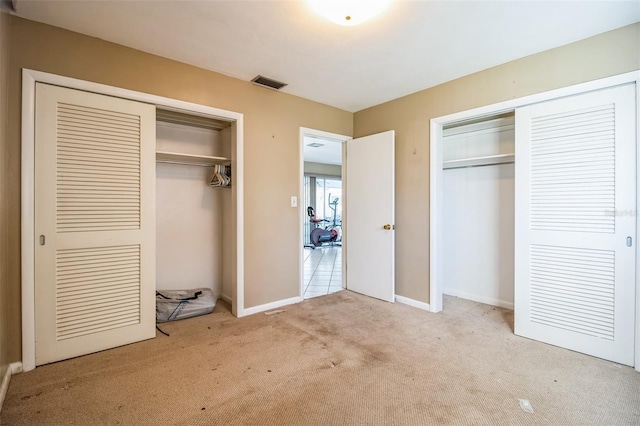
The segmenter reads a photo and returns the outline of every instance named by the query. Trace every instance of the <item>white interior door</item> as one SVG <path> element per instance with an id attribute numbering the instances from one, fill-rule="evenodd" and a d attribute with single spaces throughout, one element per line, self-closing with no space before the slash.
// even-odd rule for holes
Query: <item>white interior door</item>
<path id="1" fill-rule="evenodd" d="M 515 334 L 628 365 L 634 363 L 635 243 L 636 175 L 635 86 L 628 85 L 523 107 L 516 111 L 516 226 L 515 281 Z"/>
<path id="2" fill-rule="evenodd" d="M 35 248 L 36 364 L 39 365 L 155 337 L 155 106 L 46 84 L 36 84 L 35 213 Z"/>
<path id="3" fill-rule="evenodd" d="M 394 204 L 395 196 L 394 151 L 395 131 L 388 131 L 383 133 L 346 141 L 346 178 L 343 183 L 346 193 L 346 233 L 345 243 L 346 261 L 346 283 L 347 289 L 393 303 L 395 297 L 394 266 Z"/>

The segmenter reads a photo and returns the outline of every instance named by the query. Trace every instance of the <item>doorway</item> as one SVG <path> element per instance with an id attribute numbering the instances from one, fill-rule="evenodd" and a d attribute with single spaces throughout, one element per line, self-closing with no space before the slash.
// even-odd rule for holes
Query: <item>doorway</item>
<path id="1" fill-rule="evenodd" d="M 345 288 L 342 249 L 345 242 L 343 236 L 343 214 L 345 203 L 342 190 L 343 164 L 343 142 L 351 138 L 346 136 L 331 134 L 310 129 L 301 129 L 300 139 L 301 145 L 301 201 L 300 205 L 301 215 L 301 261 L 300 294 L 303 299 L 321 296 L 339 291 Z"/>
<path id="2" fill-rule="evenodd" d="M 337 254 L 333 265 L 340 265 L 342 273 L 342 288 L 389 302 L 395 302 L 395 236 L 394 212 L 395 208 L 395 132 L 391 130 L 355 139 L 347 136 L 305 128 L 300 128 L 299 170 L 300 194 L 304 194 L 304 154 L 305 142 L 314 143 L 313 139 L 320 139 L 326 142 L 340 143 L 342 154 L 341 178 L 342 182 L 342 218 L 340 222 L 340 259 Z M 304 206 L 300 206 L 300 236 L 299 240 L 300 260 L 300 298 L 304 300 L 305 288 L 305 250 L 304 223 L 309 220 L 309 210 Z M 292 206 L 298 206 L 297 199 L 292 199 Z"/>
<path id="3" fill-rule="evenodd" d="M 303 226 L 303 235 L 305 239 L 303 272 L 304 280 L 304 298 L 309 298 L 329 294 L 343 289 L 342 258 L 342 183 L 341 176 L 322 176 L 310 170 L 312 165 L 325 167 L 331 165 L 305 161 L 305 187 L 303 208 L 307 209 L 307 218 Z M 341 172 L 341 164 L 335 169 Z M 336 143 L 328 141 L 326 143 Z"/>

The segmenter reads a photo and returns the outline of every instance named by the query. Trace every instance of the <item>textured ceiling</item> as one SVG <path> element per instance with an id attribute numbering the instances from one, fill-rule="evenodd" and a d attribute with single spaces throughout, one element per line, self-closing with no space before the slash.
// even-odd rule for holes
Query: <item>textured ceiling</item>
<path id="1" fill-rule="evenodd" d="M 18 16 L 61 27 L 215 71 L 247 81 L 260 74 L 289 84 L 281 91 L 354 112 L 466 75 L 529 55 L 640 21 L 640 1 L 409 1 L 395 0 L 386 13 L 359 26 L 345 27 L 333 24 L 315 15 L 304 1 L 162 1 L 152 0 L 122 1 L 110 0 L 62 1 L 17 0 Z"/>

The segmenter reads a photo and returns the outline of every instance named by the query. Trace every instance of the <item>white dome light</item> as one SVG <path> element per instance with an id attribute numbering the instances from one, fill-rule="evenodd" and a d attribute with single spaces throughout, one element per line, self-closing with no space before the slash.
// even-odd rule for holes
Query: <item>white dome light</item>
<path id="1" fill-rule="evenodd" d="M 337 24 L 347 26 L 352 26 L 357 25 L 380 13 L 386 9 L 392 0 L 308 0 L 312 8 L 320 15 Z"/>

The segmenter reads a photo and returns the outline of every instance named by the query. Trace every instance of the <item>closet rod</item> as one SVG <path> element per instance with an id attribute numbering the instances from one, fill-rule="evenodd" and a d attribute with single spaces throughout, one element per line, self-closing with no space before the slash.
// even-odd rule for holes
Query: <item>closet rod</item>
<path id="1" fill-rule="evenodd" d="M 466 168 L 470 168 L 481 167 L 497 165 L 508 164 L 515 164 L 515 161 L 500 161 L 502 162 L 485 163 L 481 164 L 465 165 L 448 165 L 443 166 L 443 170 L 455 169 Z"/>
<path id="2" fill-rule="evenodd" d="M 499 154 L 487 156 L 477 157 L 444 161 L 443 164 L 443 169 L 448 169 L 472 167 L 506 164 L 510 164 L 515 162 L 515 154 Z"/>
<path id="3" fill-rule="evenodd" d="M 182 165 L 192 166 L 205 167 L 214 167 L 214 164 L 200 163 L 190 162 L 186 162 L 167 160 L 156 160 L 157 163 L 173 164 Z"/>

